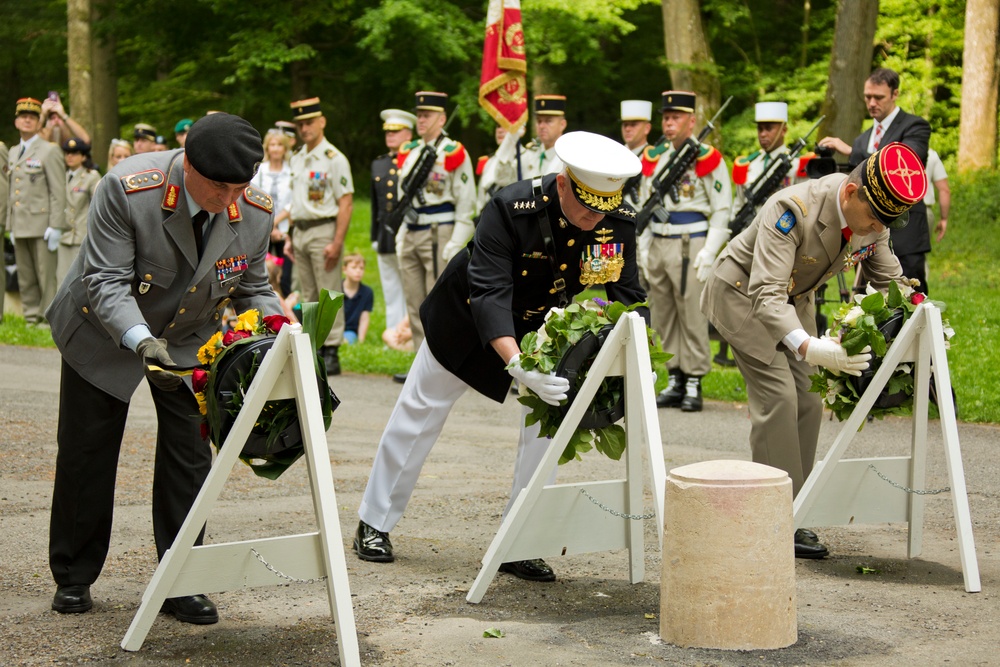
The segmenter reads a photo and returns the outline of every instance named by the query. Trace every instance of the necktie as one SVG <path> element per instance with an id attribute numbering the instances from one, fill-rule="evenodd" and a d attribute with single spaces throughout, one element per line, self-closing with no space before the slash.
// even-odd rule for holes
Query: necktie
<path id="1" fill-rule="evenodd" d="M 878 150 L 880 143 L 881 136 L 882 132 L 882 128 L 881 123 L 877 122 L 875 126 L 874 135 L 874 141 L 873 146 L 874 150 Z"/>
<path id="2" fill-rule="evenodd" d="M 542 169 L 545 161 L 546 155 L 545 151 L 543 150 L 540 155 L 539 170 L 540 172 Z"/>
<path id="3" fill-rule="evenodd" d="M 26 150 L 26 145 L 22 142 L 20 152 L 18 158 L 19 159 L 23 156 Z"/>
<path id="4" fill-rule="evenodd" d="M 766 152 L 764 158 L 763 163 L 765 171 L 766 170 L 768 166 L 771 159 L 770 155 Z"/>
<path id="5" fill-rule="evenodd" d="M 202 254 L 203 236 L 203 227 L 208 217 L 208 211 L 201 210 L 193 216 L 192 221 L 194 236 L 198 255 L 200 258 Z"/>

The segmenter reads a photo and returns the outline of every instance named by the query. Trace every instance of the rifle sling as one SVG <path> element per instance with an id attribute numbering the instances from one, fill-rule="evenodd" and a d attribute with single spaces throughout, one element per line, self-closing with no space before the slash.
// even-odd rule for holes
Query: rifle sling
<path id="1" fill-rule="evenodd" d="M 570 299 L 566 291 L 566 282 L 560 269 L 556 257 L 556 249 L 553 235 L 547 212 L 547 207 L 539 207 L 537 215 L 539 228 L 554 277 L 552 292 L 558 296 L 559 307 L 564 307 L 569 304 Z M 532 181 L 533 197 L 537 203 L 542 200 L 542 176 L 537 176 Z"/>

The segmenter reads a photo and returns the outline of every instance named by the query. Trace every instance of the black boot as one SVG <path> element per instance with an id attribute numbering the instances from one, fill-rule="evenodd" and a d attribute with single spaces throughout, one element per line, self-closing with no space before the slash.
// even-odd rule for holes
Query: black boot
<path id="1" fill-rule="evenodd" d="M 322 355 L 325 363 L 328 376 L 338 375 L 341 374 L 341 369 L 339 359 L 339 351 L 338 346 L 323 346 L 319 349 Z"/>
<path id="2" fill-rule="evenodd" d="M 720 341 L 719 352 L 713 357 L 713 361 L 720 366 L 731 367 L 736 365 L 736 361 L 728 356 L 729 348 L 728 342 Z"/>
<path id="3" fill-rule="evenodd" d="M 681 410 L 685 412 L 700 412 L 703 405 L 701 387 L 701 378 L 694 376 L 688 376 L 684 388 L 684 394 L 680 406 Z"/>
<path id="4" fill-rule="evenodd" d="M 657 395 L 656 404 L 658 408 L 668 407 L 679 407 L 684 396 L 685 374 L 679 369 L 673 369 L 669 371 L 668 386 Z"/>

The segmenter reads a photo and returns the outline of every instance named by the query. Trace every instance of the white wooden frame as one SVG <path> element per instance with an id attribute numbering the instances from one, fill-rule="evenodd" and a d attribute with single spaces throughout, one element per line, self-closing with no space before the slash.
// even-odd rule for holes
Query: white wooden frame
<path id="1" fill-rule="evenodd" d="M 604 343 L 578 393 L 532 478 L 516 499 L 482 561 L 483 565 L 467 596 L 467 602 L 479 603 L 503 562 L 627 548 L 629 552 L 630 581 L 635 584 L 644 578 L 644 546 L 642 522 L 611 515 L 582 494 L 581 489 L 607 506 L 625 514 L 638 515 L 643 510 L 642 449 L 648 452 L 658 532 L 662 545 L 663 513 L 666 473 L 644 320 L 637 313 L 627 313 L 621 318 Z M 609 376 L 625 376 L 626 478 L 582 483 L 545 485 L 546 481 L 558 465 L 559 457 L 588 409 L 602 381 Z"/>
<path id="2" fill-rule="evenodd" d="M 143 596 L 142 602 L 121 644 L 128 651 L 139 651 L 166 597 L 211 593 L 255 586 L 279 585 L 286 582 L 267 569 L 254 554 L 254 550 L 266 561 L 288 576 L 304 580 L 326 577 L 327 593 L 335 623 L 341 665 L 361 665 L 340 525 L 314 362 L 315 354 L 308 335 L 296 324 L 283 327 L 256 373 L 239 414 L 213 466 L 171 548 L 165 553 Z M 198 546 L 193 545 L 236 462 L 256 420 L 266 401 L 296 398 L 318 530 L 304 534 Z"/>
<path id="3" fill-rule="evenodd" d="M 930 375 L 932 368 L 937 398 L 965 588 L 966 592 L 979 592 L 981 587 L 948 365 L 941 313 L 932 303 L 926 301 L 918 306 L 890 347 L 881 366 L 822 461 L 817 463 L 793 503 L 795 528 L 866 523 L 904 522 L 908 524 L 908 558 L 921 554 L 925 496 L 895 488 L 879 477 L 869 466 L 873 465 L 888 478 L 910 489 L 925 490 Z M 911 449 L 908 456 L 841 460 L 844 454 L 898 364 L 906 362 L 914 363 L 914 395 Z"/>

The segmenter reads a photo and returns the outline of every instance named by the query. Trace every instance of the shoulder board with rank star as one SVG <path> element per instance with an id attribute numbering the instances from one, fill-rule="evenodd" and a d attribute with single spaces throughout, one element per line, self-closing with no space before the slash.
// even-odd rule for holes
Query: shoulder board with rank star
<path id="1" fill-rule="evenodd" d="M 696 176 L 700 178 L 709 174 L 719 165 L 722 160 L 722 154 L 713 146 L 702 145 L 699 155 L 696 160 L 695 168 Z"/>
<path id="2" fill-rule="evenodd" d="M 238 222 L 242 220 L 242 214 L 239 207 L 237 203 L 234 202 L 227 207 L 227 211 L 228 221 L 232 223 Z"/>
<path id="3" fill-rule="evenodd" d="M 661 155 L 667 150 L 667 146 L 665 142 L 654 146 L 647 146 L 644 150 L 641 157 L 642 175 L 650 178 L 654 172 Z"/>
<path id="4" fill-rule="evenodd" d="M 510 207 L 515 211 L 524 211 L 537 210 L 537 205 L 536 200 L 532 198 L 532 199 L 515 200 L 509 203 Z"/>
<path id="5" fill-rule="evenodd" d="M 617 209 L 616 212 L 619 216 L 633 221 L 636 219 L 637 213 L 634 209 L 630 207 L 622 206 Z"/>
<path id="6" fill-rule="evenodd" d="M 332 149 L 328 149 L 325 151 L 325 155 L 328 159 L 332 159 L 336 155 L 336 151 Z"/>
<path id="7" fill-rule="evenodd" d="M 816 157 L 816 152 L 810 152 L 799 156 L 798 168 L 796 172 L 796 177 L 801 178 L 807 178 L 809 175 L 807 171 L 807 166 L 810 160 Z"/>
<path id="8" fill-rule="evenodd" d="M 158 169 L 150 169 L 148 170 L 125 176 L 120 179 L 126 194 L 162 187 L 166 181 L 163 172 Z"/>
<path id="9" fill-rule="evenodd" d="M 475 171 L 476 176 L 481 176 L 485 166 L 489 159 L 489 156 L 484 155 L 479 157 L 477 163 Z"/>
<path id="10" fill-rule="evenodd" d="M 456 141 L 448 145 L 443 148 L 444 162 L 445 171 L 450 172 L 454 171 L 462 165 L 465 159 L 466 153 L 464 146 L 459 142 Z"/>
<path id="11" fill-rule="evenodd" d="M 244 199 L 251 205 L 261 209 L 269 213 L 273 212 L 273 200 L 269 195 L 252 187 L 247 187 L 244 191 Z"/>

